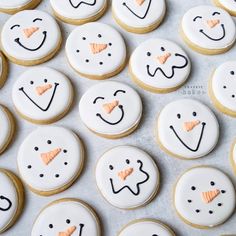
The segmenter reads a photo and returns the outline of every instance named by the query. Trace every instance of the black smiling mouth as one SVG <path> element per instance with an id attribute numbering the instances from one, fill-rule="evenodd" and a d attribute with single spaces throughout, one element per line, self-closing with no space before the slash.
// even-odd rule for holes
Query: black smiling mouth
<path id="1" fill-rule="evenodd" d="M 72 3 L 72 0 L 69 0 L 69 4 L 70 3 L 72 7 L 76 9 L 80 7 L 80 5 L 85 4 L 83 5 L 94 6 L 95 5 L 97 0 L 95 0 L 91 3 L 88 3 L 84 1 L 82 1 L 78 4 L 76 5 Z"/>
<path id="2" fill-rule="evenodd" d="M 177 69 L 181 69 L 186 67 L 188 64 L 189 63 L 187 57 L 185 57 L 185 56 L 181 54 L 175 53 L 175 56 L 178 57 L 182 58 L 184 61 L 183 65 L 179 66 L 175 65 L 172 66 L 171 70 L 171 74 L 169 75 L 166 74 L 161 67 L 157 67 L 153 73 L 150 70 L 150 65 L 148 65 L 146 66 L 147 70 L 147 74 L 152 77 L 154 77 L 159 70 L 167 79 L 171 79 L 173 78 L 175 74 L 175 70 Z"/>
<path id="3" fill-rule="evenodd" d="M 171 124 L 170 128 L 181 143 L 189 150 L 193 152 L 197 152 L 200 146 L 204 132 L 206 124 L 205 122 L 200 123 L 202 124 L 202 127 L 200 135 L 196 148 L 194 149 L 188 146 L 180 137 L 177 133 L 172 125 Z"/>
<path id="4" fill-rule="evenodd" d="M 47 31 L 43 31 L 42 34 L 44 35 L 43 39 L 41 43 L 38 47 L 33 49 L 31 48 L 29 48 L 24 45 L 20 42 L 20 38 L 16 38 L 15 41 L 18 45 L 25 49 L 29 51 L 36 51 L 40 49 L 44 44 L 46 40 L 47 36 Z"/>
<path id="5" fill-rule="evenodd" d="M 4 208 L 2 207 L 0 207 L 0 211 L 7 211 L 11 208 L 12 204 L 12 203 L 9 198 L 6 197 L 1 195 L 0 198 L 0 202 L 3 201 L 5 201 L 6 202 L 8 206 Z"/>
<path id="6" fill-rule="evenodd" d="M 207 38 L 214 41 L 218 41 L 222 40 L 225 36 L 226 32 L 225 34 L 225 29 L 224 24 L 221 24 L 221 26 L 223 34 L 220 38 L 213 38 L 205 33 L 203 29 L 201 29 L 198 31 L 207 37 Z"/>
<path id="7" fill-rule="evenodd" d="M 103 121 L 110 125 L 117 125 L 118 124 L 123 120 L 124 116 L 124 110 L 122 105 L 119 105 L 118 107 L 121 111 L 121 115 L 120 119 L 116 122 L 112 122 L 108 121 L 102 117 L 103 116 L 99 113 L 96 114 L 96 116 L 97 116 Z"/>
<path id="8" fill-rule="evenodd" d="M 54 83 L 55 87 L 54 85 L 54 89 L 52 95 L 46 108 L 43 108 L 36 103 L 29 95 L 25 92 L 23 87 L 19 88 L 20 92 L 21 90 L 25 96 L 37 107 L 42 111 L 45 112 L 49 109 L 51 105 L 55 95 L 57 88 L 59 85 L 59 83 Z"/>

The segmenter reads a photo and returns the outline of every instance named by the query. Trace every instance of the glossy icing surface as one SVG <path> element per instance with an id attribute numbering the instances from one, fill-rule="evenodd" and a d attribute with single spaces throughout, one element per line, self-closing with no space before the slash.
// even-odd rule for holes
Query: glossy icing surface
<path id="1" fill-rule="evenodd" d="M 22 7 L 29 3 L 33 1 L 34 0 L 1 0 L 0 3 L 0 8 L 5 9 L 12 9 Z"/>

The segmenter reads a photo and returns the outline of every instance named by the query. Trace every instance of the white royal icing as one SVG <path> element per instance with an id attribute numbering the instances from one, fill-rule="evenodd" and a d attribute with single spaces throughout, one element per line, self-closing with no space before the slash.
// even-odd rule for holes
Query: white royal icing
<path id="1" fill-rule="evenodd" d="M 13 9 L 22 7 L 28 4 L 29 3 L 35 1 L 33 0 L 1 0 L 0 3 L 0 8 L 5 9 Z"/>
<path id="2" fill-rule="evenodd" d="M 124 133 L 129 130 L 133 127 L 140 121 L 142 113 L 142 103 L 140 98 L 136 91 L 127 85 L 125 84 L 113 81 L 108 81 L 97 84 L 89 89 L 82 97 L 79 104 L 79 112 L 82 120 L 88 128 L 98 133 L 102 134 L 111 135 L 115 135 Z M 110 106 L 111 110 L 109 112 L 105 108 Z"/>
<path id="3" fill-rule="evenodd" d="M 217 0 L 221 5 L 227 9 L 227 10 L 236 12 L 236 4 L 235 0 Z"/>
<path id="4" fill-rule="evenodd" d="M 135 147 L 129 146 L 119 146 L 109 150 L 105 153 L 102 156 L 99 160 L 96 167 L 96 179 L 97 185 L 100 191 L 106 200 L 114 206 L 119 208 L 126 209 L 135 208 L 143 205 L 149 202 L 155 194 L 159 186 L 160 179 L 159 174 L 158 168 L 153 160 L 148 154 L 141 150 Z"/>
<path id="5" fill-rule="evenodd" d="M 4 172 L 0 171 L 0 184 L 1 182 L 0 189 L 0 219 L 1 217 L 0 224 L 0 231 L 5 229 L 9 224 L 14 217 L 16 213 L 18 206 L 18 197 L 15 185 L 14 184 L 12 181 Z"/>
<path id="6" fill-rule="evenodd" d="M 123 39 L 119 33 L 114 29 L 110 26 L 105 24 L 95 22 L 97 23 L 88 23 L 77 27 L 69 36 L 66 43 L 66 52 L 69 62 L 73 68 L 79 72 L 84 74 L 102 76 L 111 73 L 115 71 L 125 62 L 126 56 L 126 47 Z M 92 48 L 102 48 L 98 51 L 92 51 Z"/>
<path id="7" fill-rule="evenodd" d="M 204 6 L 198 6 L 191 9 L 186 12 L 182 20 L 182 29 L 185 36 L 194 44 L 202 48 L 209 49 L 223 49 L 228 47 L 233 44 L 235 40 L 236 34 L 235 24 L 231 16 L 224 10 L 220 8 L 212 6 L 202 5 Z"/>
<path id="8" fill-rule="evenodd" d="M 161 39 L 149 39 L 137 47 L 133 53 L 131 57 L 130 64 L 131 70 L 134 76 L 143 83 L 147 85 L 158 89 L 162 89 L 173 88 L 178 86 L 184 83 L 187 79 L 190 72 L 190 60 L 186 54 L 179 46 L 172 42 L 167 40 Z"/>
<path id="9" fill-rule="evenodd" d="M 233 160 L 235 167 L 236 165 L 236 142 L 233 147 Z"/>
<path id="10" fill-rule="evenodd" d="M 45 126 L 37 129 L 28 135 L 21 145 L 19 150 L 17 159 L 19 171 L 23 180 L 32 188 L 38 191 L 50 191 L 57 190 L 72 182 L 79 172 L 83 164 L 83 153 L 81 144 L 76 134 L 69 130 L 61 127 L 51 126 Z M 45 160 L 47 155 L 51 160 L 48 164 Z"/>
<path id="11" fill-rule="evenodd" d="M 61 1 L 55 0 L 51 0 L 51 5 L 54 11 L 60 15 L 67 18 L 71 19 L 80 20 L 85 19 L 91 17 L 95 15 L 103 9 L 106 3 L 106 0 L 59 0 Z"/>
<path id="12" fill-rule="evenodd" d="M 236 113 L 236 80 L 235 82 L 236 76 L 236 71 L 235 69 L 236 65 L 236 61 L 228 61 L 219 66 L 215 71 L 212 78 L 212 91 L 215 97 L 220 104 Z"/>
<path id="13" fill-rule="evenodd" d="M 164 147 L 166 149 L 173 154 L 188 159 L 192 159 L 202 157 L 206 155 L 214 148 L 217 143 L 219 136 L 219 125 L 217 120 L 215 116 L 211 110 L 206 106 L 199 102 L 195 100 L 189 99 L 181 99 L 170 103 L 163 108 L 159 115 L 157 125 L 157 135 L 160 142 Z"/>
<path id="14" fill-rule="evenodd" d="M 100 236 L 100 227 L 95 215 L 89 208 L 88 206 L 75 200 L 62 200 L 64 199 L 54 202 L 43 210 L 37 218 L 34 224 L 32 229 L 31 236 L 47 236 L 64 235 L 89 236 Z"/>
<path id="15" fill-rule="evenodd" d="M 9 120 L 9 116 L 1 105 L 0 106 L 0 131 L 1 129 L 0 136 L 0 150 L 4 147 L 9 140 L 13 127 L 13 123 L 12 125 L 10 118 Z"/>
<path id="16" fill-rule="evenodd" d="M 73 91 L 72 86 L 69 80 L 61 73 L 53 69 L 46 67 L 35 67 L 24 72 L 16 81 L 13 88 L 12 92 L 12 96 L 13 102 L 16 108 L 20 113 L 29 118 L 35 120 L 45 121 L 54 119 L 62 114 L 67 110 L 71 103 L 73 98 Z"/>
<path id="17" fill-rule="evenodd" d="M 129 236 L 133 235 L 138 236 L 144 236 L 142 235 L 149 236 L 174 236 L 174 234 L 163 224 L 153 220 L 139 220 L 139 221 L 132 223 L 132 222 L 121 231 L 118 235 L 119 236 Z"/>
<path id="18" fill-rule="evenodd" d="M 165 13 L 166 9 L 165 0 L 146 0 L 142 1 L 138 0 L 113 0 L 112 4 L 112 8 L 115 15 L 115 16 L 125 24 L 131 27 L 138 28 L 146 27 L 150 26 L 154 24 L 162 19 Z"/>
<path id="19" fill-rule="evenodd" d="M 55 51 L 58 46 L 61 39 L 61 34 L 60 29 L 57 23 L 54 18 L 47 13 L 42 11 L 36 10 L 26 10 L 18 13 L 10 17 L 4 25 L 1 34 L 1 40 L 2 46 L 5 52 L 10 56 L 16 59 L 29 61 L 34 60 L 38 60 L 43 58 L 47 56 L 54 51 Z"/>
<path id="20" fill-rule="evenodd" d="M 235 207 L 235 190 L 229 178 L 221 171 L 211 167 L 198 167 L 189 170 L 180 177 L 177 184 L 175 189 L 174 200 L 176 209 L 179 214 L 186 220 L 190 223 L 200 226 L 207 227 L 212 227 L 221 224 L 229 218 L 233 212 Z M 214 194 L 209 194 L 212 190 Z"/>

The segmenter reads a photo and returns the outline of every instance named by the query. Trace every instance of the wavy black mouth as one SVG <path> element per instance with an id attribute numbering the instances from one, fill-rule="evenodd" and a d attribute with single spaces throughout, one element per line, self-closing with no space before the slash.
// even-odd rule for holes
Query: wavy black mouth
<path id="1" fill-rule="evenodd" d="M 113 179 L 110 178 L 110 181 L 113 193 L 116 194 L 120 193 L 122 190 L 127 189 L 135 196 L 138 196 L 140 193 L 140 185 L 144 184 L 145 183 L 149 180 L 150 177 L 148 173 L 143 170 L 143 162 L 139 160 L 136 162 L 140 164 L 139 171 L 143 173 L 146 177 L 145 180 L 142 181 L 136 184 L 137 191 L 134 191 L 127 185 L 124 186 L 118 190 L 115 190 L 114 183 L 113 184 Z"/>
<path id="2" fill-rule="evenodd" d="M 16 38 L 15 41 L 18 45 L 25 49 L 29 51 L 36 51 L 40 49 L 44 44 L 46 40 L 47 36 L 47 32 L 45 31 L 43 31 L 42 34 L 44 35 L 43 39 L 41 43 L 38 47 L 33 49 L 31 48 L 29 48 L 24 45 L 20 42 L 20 38 Z"/>
<path id="3" fill-rule="evenodd" d="M 207 38 L 214 41 L 218 41 L 222 40 L 225 36 L 226 35 L 225 30 L 224 24 L 221 24 L 221 27 L 223 32 L 223 36 L 219 38 L 213 38 L 205 33 L 202 28 L 201 30 L 200 28 L 199 32 L 206 36 Z"/>
<path id="4" fill-rule="evenodd" d="M 94 6 L 95 5 L 97 0 L 93 0 L 95 1 L 91 3 L 84 2 L 86 1 L 81 1 L 80 3 L 76 5 L 72 3 L 72 0 L 69 0 L 69 4 L 70 3 L 72 7 L 76 9 L 80 7 L 80 5 L 84 4 L 90 6 Z"/>
<path id="5" fill-rule="evenodd" d="M 122 105 L 120 105 L 118 106 L 121 111 L 121 115 L 120 119 L 116 122 L 112 122 L 108 121 L 102 117 L 103 116 L 99 113 L 96 114 L 96 116 L 97 116 L 106 123 L 110 125 L 114 125 L 118 124 L 123 120 L 124 116 L 124 110 Z"/>
<path id="6" fill-rule="evenodd" d="M 175 74 L 175 70 L 177 69 L 181 69 L 186 67 L 187 66 L 189 62 L 188 63 L 188 58 L 181 54 L 175 53 L 175 56 L 178 57 L 183 58 L 184 62 L 183 65 L 179 66 L 175 65 L 172 66 L 171 70 L 171 74 L 167 75 L 163 70 L 161 67 L 157 67 L 153 73 L 150 70 L 150 65 L 148 65 L 146 66 L 147 70 L 147 74 L 152 77 L 154 77 L 159 70 L 163 75 L 164 76 L 168 79 L 172 79 L 173 78 Z"/>
<path id="7" fill-rule="evenodd" d="M 7 211 L 12 207 L 12 203 L 9 198 L 6 197 L 1 195 L 0 197 L 0 201 L 1 200 L 6 202 L 8 206 L 4 208 L 2 207 L 0 207 L 0 211 Z"/>
<path id="8" fill-rule="evenodd" d="M 179 141 L 188 149 L 193 152 L 197 152 L 200 146 L 204 132 L 206 124 L 205 122 L 200 123 L 202 124 L 202 127 L 200 135 L 196 148 L 192 148 L 187 145 L 180 137 L 177 133 L 172 125 L 171 124 L 170 128 L 173 132 Z"/>
<path id="9" fill-rule="evenodd" d="M 59 83 L 54 83 L 55 87 L 54 85 L 54 89 L 52 95 L 46 108 L 43 108 L 36 103 L 29 95 L 25 92 L 23 87 L 19 88 L 20 92 L 21 90 L 25 96 L 37 107 L 42 111 L 45 112 L 49 109 L 53 101 L 57 88 L 59 85 Z"/>

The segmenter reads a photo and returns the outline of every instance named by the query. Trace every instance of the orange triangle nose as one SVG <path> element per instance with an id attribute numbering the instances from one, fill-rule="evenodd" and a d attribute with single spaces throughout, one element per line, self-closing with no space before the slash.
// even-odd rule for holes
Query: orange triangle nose
<path id="1" fill-rule="evenodd" d="M 119 105 L 119 101 L 116 100 L 110 103 L 103 104 L 103 108 L 107 114 L 110 114 L 114 109 L 116 107 Z"/>
<path id="2" fill-rule="evenodd" d="M 220 194 L 220 190 L 216 189 L 215 190 L 204 192 L 201 193 L 202 198 L 203 202 L 207 203 L 207 204 L 211 202 Z"/>
<path id="3" fill-rule="evenodd" d="M 59 231 L 58 236 L 72 236 L 72 235 L 75 231 L 76 230 L 76 226 L 72 226 L 69 228 L 64 232 L 60 232 Z"/>
<path id="4" fill-rule="evenodd" d="M 183 129 L 188 132 L 192 130 L 198 125 L 200 124 L 200 121 L 198 120 L 193 120 L 195 121 L 185 122 L 184 123 Z"/>
<path id="5" fill-rule="evenodd" d="M 133 172 L 133 168 L 130 168 L 126 169 L 124 171 L 120 171 L 118 174 L 118 175 L 122 181 L 125 181 L 127 177 L 131 175 Z"/>
<path id="6" fill-rule="evenodd" d="M 91 43 L 90 46 L 90 48 L 93 54 L 97 54 L 101 52 L 107 48 L 107 44 L 103 44 Z"/>
<path id="7" fill-rule="evenodd" d="M 171 53 L 165 53 L 164 55 L 160 56 L 157 57 L 158 60 L 160 64 L 165 64 L 165 63 L 171 55 Z"/>
<path id="8" fill-rule="evenodd" d="M 39 27 L 31 27 L 29 28 L 23 29 L 23 32 L 26 37 L 26 38 L 30 38 L 33 34 L 39 30 Z"/>
<path id="9" fill-rule="evenodd" d="M 58 149 L 55 149 L 49 152 L 45 153 L 41 153 L 41 158 L 45 165 L 47 165 L 52 161 L 53 161 L 56 156 L 61 152 L 61 148 L 56 148 Z"/>
<path id="10" fill-rule="evenodd" d="M 212 20 L 207 20 L 207 25 L 211 28 L 213 28 L 220 23 L 220 20 L 218 19 L 210 19 Z"/>
<path id="11" fill-rule="evenodd" d="M 136 0 L 136 3 L 140 6 L 146 1 L 144 0 Z"/>
<path id="12" fill-rule="evenodd" d="M 40 97 L 42 95 L 47 91 L 52 88 L 52 85 L 51 84 L 47 84 L 43 86 L 37 86 L 36 88 L 36 92 Z"/>

